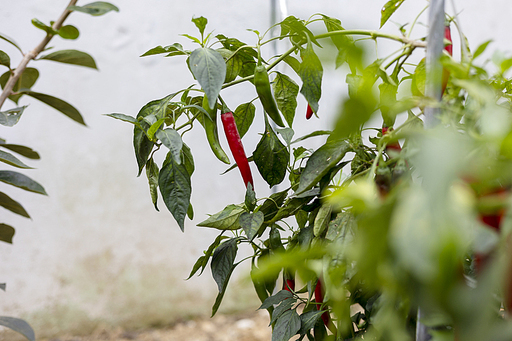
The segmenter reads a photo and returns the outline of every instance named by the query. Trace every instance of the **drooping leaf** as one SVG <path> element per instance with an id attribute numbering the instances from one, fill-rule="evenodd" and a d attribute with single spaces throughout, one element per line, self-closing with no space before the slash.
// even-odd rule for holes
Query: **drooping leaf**
<path id="1" fill-rule="evenodd" d="M 193 173 L 195 169 L 195 165 L 194 163 L 193 156 L 189 147 L 184 143 L 183 142 L 182 151 L 182 160 L 190 176 L 192 176 Z"/>
<path id="2" fill-rule="evenodd" d="M 207 219 L 196 225 L 198 226 L 215 228 L 221 230 L 235 230 L 240 228 L 240 225 L 238 221 L 239 216 L 245 211 L 243 208 L 236 205 L 229 205 L 221 211 L 217 213 L 212 215 Z"/>
<path id="3" fill-rule="evenodd" d="M 99 2 L 94 2 L 87 4 L 83 6 L 69 6 L 68 9 L 69 10 L 86 13 L 91 15 L 94 16 L 100 16 L 105 14 L 111 11 L 114 11 L 119 12 L 119 8 L 114 5 L 110 3 L 101 1 L 97 1 Z"/>
<path id="4" fill-rule="evenodd" d="M 249 182 L 247 186 L 247 188 L 244 202 L 246 206 L 250 211 L 254 211 L 255 207 L 256 207 L 257 201 L 256 195 L 254 191 L 251 183 Z"/>
<path id="5" fill-rule="evenodd" d="M 81 124 L 86 125 L 84 121 L 82 116 L 77 109 L 70 104 L 58 98 L 45 94 L 35 92 L 31 91 L 23 91 L 23 93 L 40 101 L 50 106 L 59 111 L 73 120 Z"/>
<path id="6" fill-rule="evenodd" d="M 293 295 L 290 291 L 286 290 L 280 290 L 275 294 L 267 298 L 258 309 L 266 309 L 274 305 L 278 304 L 284 300 L 285 300 L 292 297 Z"/>
<path id="7" fill-rule="evenodd" d="M 11 38 L 3 34 L 0 34 L 0 39 L 6 41 L 14 46 L 23 54 L 23 52 L 22 50 L 16 42 Z"/>
<path id="8" fill-rule="evenodd" d="M 70 50 L 64 50 L 56 51 L 47 55 L 41 57 L 38 59 L 55 61 L 57 62 L 82 66 L 97 69 L 97 67 L 93 57 L 86 53 L 78 50 L 68 49 Z"/>
<path id="9" fill-rule="evenodd" d="M 146 163 L 153 148 L 154 144 L 146 135 L 143 129 L 147 130 L 149 128 L 150 124 L 143 120 L 148 116 L 151 115 L 160 107 L 160 100 L 155 100 L 148 103 L 142 107 L 137 115 L 137 119 L 140 123 L 141 129 L 137 126 L 134 127 L 133 144 L 136 157 L 138 165 L 138 175 L 139 177 Z"/>
<path id="10" fill-rule="evenodd" d="M 40 157 L 38 153 L 30 148 L 25 146 L 15 144 L 11 144 L 3 143 L 0 140 L 0 147 L 8 149 L 30 159 L 40 159 Z"/>
<path id="11" fill-rule="evenodd" d="M 219 292 L 221 292 L 232 270 L 236 256 L 238 248 L 237 244 L 238 238 L 233 238 L 224 242 L 216 248 L 213 254 L 211 264 L 212 275 L 214 279 L 217 284 Z"/>
<path id="12" fill-rule="evenodd" d="M 286 173 L 286 168 L 288 164 L 290 156 L 287 148 L 279 139 L 268 122 L 267 123 L 265 132 L 257 146 L 253 154 L 255 162 L 260 173 L 264 179 L 269 185 L 271 187 L 280 183 L 284 180 Z"/>
<path id="13" fill-rule="evenodd" d="M 164 130 L 158 130 L 155 135 L 167 148 L 169 148 L 171 154 L 176 164 L 181 164 L 181 153 L 183 142 L 180 134 L 175 130 L 171 128 L 168 128 Z"/>
<path id="14" fill-rule="evenodd" d="M 384 6 L 381 11 L 381 17 L 380 28 L 381 28 L 395 12 L 403 3 L 406 0 L 389 0 Z"/>
<path id="15" fill-rule="evenodd" d="M 153 160 L 151 157 L 147 162 L 146 167 L 146 175 L 148 180 L 151 198 L 154 206 L 157 211 L 159 211 L 157 204 L 158 198 L 158 189 L 159 173 L 159 169 L 157 165 Z"/>
<path id="16" fill-rule="evenodd" d="M 47 195 L 46 191 L 40 184 L 23 174 L 16 172 L 4 170 L 0 170 L 0 181 L 14 186 L 31 192 Z"/>
<path id="17" fill-rule="evenodd" d="M 253 121 L 255 116 L 255 112 L 256 108 L 251 102 L 248 103 L 240 104 L 235 110 L 233 114 L 238 131 L 241 138 L 244 136 L 250 127 Z"/>
<path id="18" fill-rule="evenodd" d="M 19 107 L 0 112 L 0 124 L 6 126 L 11 127 L 18 123 L 19 120 L 24 111 L 27 106 L 21 106 L 23 107 Z"/>
<path id="19" fill-rule="evenodd" d="M 297 195 L 310 189 L 318 183 L 330 170 L 333 167 L 342 159 L 349 150 L 349 145 L 344 141 L 335 140 L 333 141 L 329 141 L 313 153 L 308 160 L 305 168 L 301 174 L 299 186 L 296 192 Z"/>
<path id="20" fill-rule="evenodd" d="M 291 56 L 286 56 L 283 61 L 286 63 L 299 75 L 300 71 L 300 62 L 295 58 Z"/>
<path id="21" fill-rule="evenodd" d="M 239 217 L 239 224 L 243 229 L 248 239 L 252 241 L 253 240 L 264 221 L 264 214 L 260 211 L 253 213 L 243 212 Z"/>
<path id="22" fill-rule="evenodd" d="M 3 65 L 9 68 L 10 70 L 10 58 L 8 54 L 1 50 L 0 51 L 0 65 Z"/>
<path id="23" fill-rule="evenodd" d="M 340 20 L 335 18 L 329 17 L 325 15 L 321 15 L 328 32 L 339 31 L 344 30 Z M 345 49 L 353 40 L 345 35 L 331 35 L 331 39 L 335 46 L 340 50 Z"/>
<path id="24" fill-rule="evenodd" d="M 300 315 L 301 323 L 300 334 L 302 335 L 306 334 L 309 330 L 313 329 L 315 325 L 325 311 L 311 310 Z"/>
<path id="25" fill-rule="evenodd" d="M 178 43 L 174 43 L 174 44 L 167 46 L 164 47 L 160 46 L 155 47 L 149 50 L 140 56 L 141 57 L 142 57 L 159 54 L 167 53 L 166 57 L 177 55 L 188 55 L 187 51 L 184 50 L 182 45 Z"/>
<path id="26" fill-rule="evenodd" d="M 23 216 L 27 218 L 30 218 L 29 214 L 26 211 L 21 204 L 14 200 L 4 193 L 0 191 L 0 206 L 1 206 L 10 211 L 19 215 Z"/>
<path id="27" fill-rule="evenodd" d="M 327 227 L 330 220 L 332 210 L 332 206 L 330 204 L 326 203 L 320 207 L 320 208 L 315 218 L 314 223 L 314 228 L 313 232 L 316 237 L 321 236 Z"/>
<path id="28" fill-rule="evenodd" d="M 6 224 L 0 223 L 0 241 L 3 241 L 12 244 L 12 239 L 15 233 L 15 229 L 13 227 Z M 3 290 L 5 291 L 5 283 L 4 286 Z"/>
<path id="29" fill-rule="evenodd" d="M 219 52 L 209 48 L 199 48 L 194 50 L 190 56 L 188 61 L 190 70 L 201 86 L 207 96 L 210 108 L 213 109 L 226 76 L 226 65 L 222 56 Z"/>
<path id="30" fill-rule="evenodd" d="M 204 256 L 202 256 L 198 259 L 191 272 L 187 280 L 190 279 L 201 267 L 201 273 L 200 271 L 199 276 L 201 275 L 206 267 L 209 260 L 214 251 L 221 242 L 222 240 L 227 239 L 229 238 L 227 237 L 222 235 L 222 232 L 209 247 L 204 253 Z"/>
<path id="31" fill-rule="evenodd" d="M 107 116 L 126 122 L 131 123 L 135 125 L 138 125 L 139 123 L 137 119 L 131 116 L 119 113 L 113 113 L 109 114 L 105 114 L 105 116 Z"/>
<path id="32" fill-rule="evenodd" d="M 227 288 L 228 282 L 229 284 L 229 279 L 232 273 L 236 267 L 239 263 L 235 263 L 232 267 L 227 275 L 227 276 L 221 291 L 219 292 L 217 296 L 214 304 L 212 308 L 212 312 L 211 317 L 215 315 L 219 308 Z"/>
<path id="33" fill-rule="evenodd" d="M 190 205 L 191 187 L 191 183 L 190 176 L 187 169 L 183 163 L 177 164 L 169 151 L 159 174 L 159 186 L 162 197 L 166 206 L 173 216 L 183 232 L 184 230 L 184 222 Z"/>
<path id="34" fill-rule="evenodd" d="M 69 25 L 64 25 L 66 26 L 62 26 L 58 31 L 59 36 L 63 38 L 64 39 L 68 39 L 73 40 L 78 38 L 79 36 L 79 31 L 75 26 Z"/>
<path id="35" fill-rule="evenodd" d="M 282 301 L 273 311 L 271 320 L 269 325 L 273 324 L 283 313 L 290 310 L 294 304 L 295 304 L 296 300 L 295 298 L 290 298 Z"/>
<path id="36" fill-rule="evenodd" d="M 17 318 L 4 316 L 0 316 L 0 325 L 4 326 L 21 334 L 26 337 L 29 341 L 35 341 L 35 334 L 33 330 L 29 324 L 25 321 Z"/>
<path id="37" fill-rule="evenodd" d="M 277 320 L 274 329 L 272 333 L 272 341 L 287 341 L 300 330 L 301 324 L 301 320 L 299 316 L 295 310 L 286 310 Z"/>
<path id="38" fill-rule="evenodd" d="M 0 162 L 2 162 L 6 163 L 15 167 L 26 169 L 31 169 L 33 168 L 28 166 L 22 162 L 17 158 L 11 154 L 3 151 L 0 151 Z M 1 145 L 4 146 L 6 145 Z"/>
<path id="39" fill-rule="evenodd" d="M 287 122 L 290 127 L 292 126 L 295 115 L 297 104 L 296 100 L 299 90 L 299 86 L 290 78 L 287 75 L 277 72 L 274 80 L 272 85 L 276 102 L 279 109 L 285 118 Z"/>
<path id="40" fill-rule="evenodd" d="M 314 112 L 318 112 L 318 102 L 321 96 L 321 87 L 323 72 L 323 68 L 320 60 L 314 51 L 311 43 L 308 43 L 305 49 L 301 49 L 302 64 L 301 62 L 299 75 L 303 83 L 300 91 L 304 96 Z"/>

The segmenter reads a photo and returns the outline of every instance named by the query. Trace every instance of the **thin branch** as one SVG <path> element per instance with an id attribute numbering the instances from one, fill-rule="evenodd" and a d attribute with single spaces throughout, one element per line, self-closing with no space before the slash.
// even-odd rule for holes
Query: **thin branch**
<path id="1" fill-rule="evenodd" d="M 47 33 L 44 39 L 31 51 L 25 54 L 23 58 L 18 66 L 11 75 L 4 88 L 0 96 L 0 109 L 1 109 L 5 101 L 12 93 L 14 86 L 18 80 L 25 70 L 29 62 L 34 59 L 44 50 L 47 45 L 51 40 L 55 34 Z M 72 11 L 68 10 L 67 8 L 76 4 L 77 0 L 71 0 L 67 7 L 56 22 L 52 26 L 53 31 L 58 31 L 62 26 L 64 22 L 69 15 Z"/>

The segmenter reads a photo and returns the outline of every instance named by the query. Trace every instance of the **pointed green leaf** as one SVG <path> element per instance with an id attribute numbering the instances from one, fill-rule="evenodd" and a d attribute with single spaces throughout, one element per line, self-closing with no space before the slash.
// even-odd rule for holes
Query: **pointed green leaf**
<path id="1" fill-rule="evenodd" d="M 157 211 L 159 211 L 157 204 L 158 196 L 158 187 L 159 173 L 159 169 L 157 165 L 153 160 L 154 159 L 150 158 L 147 163 L 146 166 L 146 173 L 149 185 L 151 198 L 154 206 Z"/>
<path id="2" fill-rule="evenodd" d="M 212 312 L 211 317 L 215 315 L 219 308 L 227 288 L 228 283 L 232 273 L 236 267 L 239 263 L 235 263 L 232 267 L 227 275 L 225 282 L 224 280 L 224 285 L 221 290 L 218 294 L 216 298 L 215 302 L 212 308 Z"/>
<path id="3" fill-rule="evenodd" d="M 9 68 L 10 70 L 10 58 L 8 54 L 1 50 L 0 51 L 0 65 L 3 65 Z"/>
<path id="4" fill-rule="evenodd" d="M 0 112 L 0 124 L 6 126 L 11 127 L 18 123 L 19 120 L 24 111 L 27 106 L 22 106 L 24 107 L 19 107 L 11 109 L 6 111 Z"/>
<path id="5" fill-rule="evenodd" d="M 271 187 L 280 183 L 284 180 L 286 174 L 286 170 L 290 157 L 288 149 L 279 139 L 268 123 L 266 125 L 266 130 L 256 148 L 253 154 L 255 162 L 260 173 L 264 179 L 269 185 Z"/>
<path id="6" fill-rule="evenodd" d="M 86 13 L 91 15 L 94 16 L 100 16 L 105 14 L 111 11 L 114 11 L 119 12 L 119 9 L 114 5 L 110 3 L 101 1 L 97 1 L 99 2 L 95 2 L 87 4 L 83 6 L 70 6 L 69 5 L 68 10 Z"/>
<path id="7" fill-rule="evenodd" d="M 254 191 L 251 183 L 249 182 L 247 186 L 247 188 L 244 202 L 246 206 L 250 211 L 254 211 L 255 207 L 256 207 L 257 201 L 256 195 Z"/>
<path id="8" fill-rule="evenodd" d="M 15 233 L 15 229 L 13 227 L 6 224 L 1 223 L 0 226 L 0 241 L 2 241 L 13 244 L 12 243 L 12 239 Z M 3 290 L 5 291 L 5 283 L 4 286 Z"/>
<path id="9" fill-rule="evenodd" d="M 299 91 L 299 86 L 290 78 L 287 75 L 276 72 L 276 76 L 272 84 L 275 98 L 278 107 L 281 112 L 285 118 L 287 122 L 290 127 L 292 126 L 295 114 L 297 103 L 296 99 Z"/>
<path id="10" fill-rule="evenodd" d="M 232 270 L 237 253 L 238 248 L 237 243 L 237 238 L 233 238 L 227 241 L 226 241 L 216 248 L 213 254 L 211 263 L 211 267 L 212 275 L 217 285 L 220 293 L 225 285 L 226 280 L 227 281 Z"/>
<path id="11" fill-rule="evenodd" d="M 23 52 L 21 48 L 19 46 L 14 40 L 9 37 L 6 36 L 2 34 L 0 34 L 0 39 L 4 40 L 16 47 L 23 55 Z"/>
<path id="12" fill-rule="evenodd" d="M 271 325 L 285 312 L 290 310 L 294 304 L 295 304 L 296 300 L 295 298 L 290 298 L 282 301 L 273 311 L 271 320 L 269 325 Z"/>
<path id="13" fill-rule="evenodd" d="M 189 147 L 184 143 L 183 142 L 182 151 L 182 160 L 190 176 L 192 176 L 193 172 L 194 172 L 195 168 L 193 157 L 193 156 Z"/>
<path id="14" fill-rule="evenodd" d="M 38 59 L 43 60 L 49 60 L 58 62 L 63 63 L 77 65 L 97 69 L 97 67 L 93 57 L 86 53 L 78 50 L 68 49 L 70 50 L 62 50 L 53 52 Z"/>
<path id="15" fill-rule="evenodd" d="M 238 106 L 233 114 L 238 131 L 241 138 L 245 135 L 248 130 L 253 122 L 255 116 L 255 112 L 256 108 L 250 101 L 249 103 L 245 103 Z"/>
<path id="16" fill-rule="evenodd" d="M 308 43 L 306 48 L 301 50 L 302 61 L 299 72 L 299 75 L 303 83 L 302 87 L 300 90 L 315 113 L 318 112 L 318 102 L 321 96 L 321 87 L 323 72 L 323 68 L 320 60 L 314 51 L 311 43 Z"/>
<path id="17" fill-rule="evenodd" d="M 243 212 L 239 217 L 239 224 L 243 229 L 248 239 L 252 241 L 253 240 L 264 221 L 264 214 L 260 211 L 253 213 Z"/>
<path id="18" fill-rule="evenodd" d="M 217 101 L 218 96 L 226 76 L 226 65 L 222 56 L 219 52 L 209 48 L 199 48 L 194 50 L 190 56 L 188 61 L 190 70 L 201 86 L 208 98 L 209 105 L 212 110 Z"/>
<path id="19" fill-rule="evenodd" d="M 328 32 L 344 30 L 339 19 L 334 18 L 323 15 L 322 14 L 322 18 Z M 352 39 L 344 35 L 331 35 L 331 39 L 334 44 L 338 49 L 338 50 L 345 49 L 347 45 L 351 43 Z"/>
<path id="20" fill-rule="evenodd" d="M 196 225 L 198 226 L 215 228 L 221 230 L 235 230 L 240 228 L 240 225 L 238 221 L 239 216 L 246 210 L 236 205 L 229 205 L 222 210 L 222 211 L 212 215 L 207 219 Z"/>
<path id="21" fill-rule="evenodd" d="M 293 297 L 293 295 L 290 291 L 286 290 L 280 290 L 280 291 L 273 295 L 267 298 L 258 309 L 266 309 L 273 306 L 274 305 L 278 304 L 284 300 L 288 299 Z"/>
<path id="22" fill-rule="evenodd" d="M 315 218 L 314 223 L 314 234 L 316 237 L 321 236 L 327 227 L 330 220 L 332 210 L 332 206 L 330 204 L 326 203 L 320 207 L 320 208 Z"/>
<path id="23" fill-rule="evenodd" d="M 204 31 L 208 21 L 207 20 L 207 19 L 201 16 L 201 17 L 196 18 L 192 18 L 192 20 L 191 20 L 196 26 L 199 30 L 202 36 L 204 33 Z"/>
<path id="24" fill-rule="evenodd" d="M 14 156 L 12 154 L 1 151 L 0 152 L 0 162 L 2 162 L 6 163 L 15 167 L 26 169 L 32 169 L 32 167 L 29 167 Z M 4 146 L 6 145 L 1 145 Z"/>
<path id="25" fill-rule="evenodd" d="M 313 41 L 316 45 L 321 46 L 316 40 L 313 33 L 306 27 L 304 21 L 297 18 L 293 16 L 289 16 L 280 23 L 281 27 L 281 36 L 290 35 L 295 36 L 291 39 L 295 42 L 300 42 L 306 40 L 306 34 L 309 38 L 309 40 Z"/>
<path id="26" fill-rule="evenodd" d="M 327 135 L 331 135 L 331 131 L 323 130 L 318 130 L 306 135 L 296 139 L 290 142 L 292 143 L 289 144 L 294 144 L 301 141 L 308 139 L 312 137 Z"/>
<path id="27" fill-rule="evenodd" d="M 177 164 L 169 151 L 159 174 L 159 186 L 162 197 L 166 206 L 173 216 L 183 232 L 184 230 L 184 223 L 190 203 L 191 189 L 191 183 L 190 176 L 184 164 L 183 163 Z"/>
<path id="28" fill-rule="evenodd" d="M 13 144 L 9 144 L 3 143 L 0 142 L 0 147 L 8 149 L 30 159 L 40 159 L 40 158 L 39 154 L 30 148 L 25 146 Z"/>
<path id="29" fill-rule="evenodd" d="M 226 62 L 226 75 L 224 83 L 232 82 L 231 81 L 235 80 L 242 70 L 243 66 L 243 59 L 239 54 L 225 48 L 221 48 L 216 50 L 222 55 Z"/>
<path id="30" fill-rule="evenodd" d="M 307 312 L 300 315 L 301 323 L 300 334 L 302 335 L 306 334 L 309 330 L 313 329 L 315 325 L 325 311 L 312 310 Z"/>
<path id="31" fill-rule="evenodd" d="M 182 45 L 178 43 L 174 43 L 174 44 L 167 46 L 164 47 L 160 46 L 155 47 L 149 50 L 140 56 L 141 57 L 142 57 L 159 54 L 167 53 L 166 57 L 167 57 L 175 55 L 187 55 L 187 52 L 184 51 Z"/>
<path id="32" fill-rule="evenodd" d="M 47 195 L 46 191 L 40 184 L 23 174 L 17 172 L 2 170 L 0 170 L 0 181 L 14 186 L 31 192 Z"/>
<path id="33" fill-rule="evenodd" d="M 284 58 L 284 62 L 287 63 L 299 76 L 300 68 L 300 62 L 295 58 L 291 56 L 287 56 Z"/>
<path id="34" fill-rule="evenodd" d="M 148 116 L 153 114 L 157 109 L 160 105 L 160 100 L 155 100 L 148 103 L 142 107 L 137 115 L 137 119 L 140 123 L 140 127 L 136 126 L 134 127 L 133 144 L 138 166 L 138 175 L 139 177 L 145 165 L 154 146 L 154 142 L 150 141 L 143 129 L 147 130 L 150 125 L 145 121 L 143 119 Z"/>
<path id="35" fill-rule="evenodd" d="M 45 24 L 39 20 L 35 18 L 31 21 L 34 26 L 44 31 L 48 34 L 51 35 L 56 33 L 51 26 L 49 26 Z"/>
<path id="36" fill-rule="evenodd" d="M 475 59 L 482 54 L 486 50 L 488 46 L 492 41 L 493 40 L 489 40 L 479 45 L 475 51 L 472 58 L 473 60 Z"/>
<path id="37" fill-rule="evenodd" d="M 204 250 L 204 256 L 202 256 L 198 259 L 194 265 L 192 270 L 187 280 L 190 279 L 201 267 L 201 272 L 199 273 L 199 277 L 201 275 L 206 267 L 209 260 L 214 251 L 218 246 L 221 242 L 222 240 L 227 239 L 229 238 L 224 236 L 223 237 L 222 232 L 209 247 L 205 252 Z"/>
<path id="38" fill-rule="evenodd" d="M 82 116 L 77 109 L 70 104 L 58 98 L 45 94 L 35 92 L 31 91 L 23 91 L 23 93 L 36 99 L 50 106 L 59 111 L 73 120 L 81 124 L 86 125 L 84 121 Z"/>
<path id="39" fill-rule="evenodd" d="M 349 150 L 349 145 L 344 141 L 329 141 L 314 152 L 309 158 L 305 168 L 301 174 L 299 186 L 295 194 L 299 194 L 310 189 L 318 183 L 321 179 L 324 176 L 342 159 Z"/>
<path id="40" fill-rule="evenodd" d="M 58 35 L 64 39 L 68 39 L 73 40 L 78 38 L 79 36 L 79 30 L 74 26 L 70 25 L 66 25 L 62 27 L 61 27 L 58 32 Z"/>
<path id="41" fill-rule="evenodd" d="M 299 316 L 295 310 L 288 310 L 283 313 L 276 321 L 274 329 L 272 333 L 272 341 L 288 341 L 294 335 L 298 332 L 301 326 L 301 320 Z"/>
<path id="42" fill-rule="evenodd" d="M 0 206 L 4 207 L 6 209 L 11 211 L 12 212 L 25 217 L 30 218 L 29 214 L 26 211 L 21 204 L 14 200 L 4 193 L 0 191 Z"/>
<path id="43" fill-rule="evenodd" d="M 139 125 L 139 123 L 137 119 L 131 116 L 119 113 L 113 113 L 109 114 L 105 114 L 105 116 L 107 116 L 126 122 L 131 123 L 135 125 Z"/>
<path id="44" fill-rule="evenodd" d="M 33 330 L 29 324 L 25 321 L 21 319 L 10 317 L 4 316 L 0 316 L 0 325 L 4 326 L 21 334 L 26 337 L 29 341 L 35 341 L 35 334 Z"/>
<path id="45" fill-rule="evenodd" d="M 21 89 L 30 89 L 34 85 L 37 80 L 39 76 L 38 70 L 34 68 L 26 68 L 14 86 L 13 91 L 17 92 Z M 0 84 L 3 89 L 11 75 L 11 71 L 8 71 L 0 76 Z M 17 103 L 19 99 L 24 95 L 20 94 L 17 94 L 15 95 L 9 95 L 9 99 Z"/>
<path id="46" fill-rule="evenodd" d="M 158 130 L 155 135 L 170 151 L 173 157 L 176 164 L 181 164 L 181 152 L 183 144 L 182 138 L 179 133 L 175 130 L 171 128 L 168 128 L 164 130 Z"/>
<path id="47" fill-rule="evenodd" d="M 381 18 L 380 27 L 382 27 L 394 13 L 403 3 L 406 0 L 389 0 L 384 6 L 381 11 Z"/>

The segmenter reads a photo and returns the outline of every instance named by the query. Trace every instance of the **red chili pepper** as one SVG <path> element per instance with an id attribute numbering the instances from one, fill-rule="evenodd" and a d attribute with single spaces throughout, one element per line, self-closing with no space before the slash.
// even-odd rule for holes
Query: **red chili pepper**
<path id="1" fill-rule="evenodd" d="M 323 293 L 323 289 L 322 284 L 320 279 L 318 279 L 315 289 L 315 301 L 320 304 L 317 305 L 317 309 L 320 310 L 322 304 L 324 299 Z M 329 326 L 330 322 L 330 316 L 328 312 L 327 311 L 323 313 L 321 317 L 323 321 L 325 326 Z"/>
<path id="2" fill-rule="evenodd" d="M 312 117 L 314 112 L 313 111 L 310 105 L 309 104 L 308 102 L 306 114 L 306 119 L 308 120 Z"/>
<path id="3" fill-rule="evenodd" d="M 246 155 L 243 146 L 242 142 L 237 129 L 233 114 L 230 110 L 221 114 L 221 118 L 223 125 L 225 134 L 232 154 L 237 164 L 241 174 L 246 187 L 250 182 L 254 189 L 254 185 L 252 175 Z"/>
<path id="4" fill-rule="evenodd" d="M 442 93 L 444 93 L 448 82 L 449 75 L 449 71 L 445 69 L 443 69 L 442 82 L 442 88 L 441 86 Z M 451 33 L 449 24 L 445 26 L 444 39 L 448 40 L 448 41 L 452 42 Z M 453 46 L 454 45 L 450 44 L 445 46 L 445 52 L 446 50 L 451 57 L 453 54 Z"/>

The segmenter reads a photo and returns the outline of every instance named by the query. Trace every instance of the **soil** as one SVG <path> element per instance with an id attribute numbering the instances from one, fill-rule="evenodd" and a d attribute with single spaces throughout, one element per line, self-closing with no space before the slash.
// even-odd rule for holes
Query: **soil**
<path id="1" fill-rule="evenodd" d="M 37 341 L 151 341 L 230 341 L 234 340 L 241 341 L 267 341 L 271 339 L 271 331 L 268 325 L 269 321 L 267 311 L 258 311 L 251 313 L 246 313 L 235 315 L 218 315 L 213 318 L 200 318 L 179 322 L 167 328 L 162 328 L 139 331 L 113 330 L 105 328 L 98 328 L 92 335 L 84 336 L 79 336 L 65 335 L 48 339 L 40 339 Z"/>

